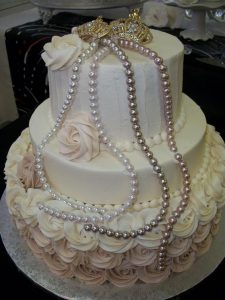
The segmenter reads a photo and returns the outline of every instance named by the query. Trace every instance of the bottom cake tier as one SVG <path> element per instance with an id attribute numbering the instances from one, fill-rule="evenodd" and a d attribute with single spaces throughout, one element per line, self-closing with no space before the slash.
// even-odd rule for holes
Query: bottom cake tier
<path id="1" fill-rule="evenodd" d="M 187 208 L 174 226 L 172 234 L 168 242 L 166 269 L 158 272 L 157 265 L 157 256 L 164 226 L 164 222 L 143 236 L 139 235 L 135 238 L 118 239 L 97 233 L 84 231 L 83 225 L 67 218 L 65 220 L 58 214 L 57 209 L 66 211 L 68 216 L 74 209 L 62 202 L 51 199 L 48 193 L 38 188 L 28 188 L 21 176 L 21 161 L 29 155 L 27 162 L 23 167 L 23 171 L 28 181 L 34 185 L 34 160 L 32 160 L 32 148 L 28 129 L 24 131 L 15 143 L 11 146 L 8 156 L 5 169 L 7 182 L 6 195 L 7 205 L 19 231 L 35 255 L 43 259 L 52 272 L 63 277 L 74 277 L 87 284 L 93 285 L 100 284 L 108 281 L 119 287 L 129 286 L 139 281 L 147 283 L 158 283 L 165 280 L 174 273 L 186 271 L 199 256 L 207 252 L 217 231 L 221 213 L 221 209 L 225 202 L 225 154 L 224 143 L 213 127 L 208 125 L 204 140 L 205 149 L 201 167 L 191 183 L 192 187 L 191 198 Z M 131 230 L 139 228 L 150 221 L 156 214 L 161 204 L 154 203 L 152 208 L 148 201 L 147 206 L 143 203 L 130 210 L 122 216 L 110 224 L 113 230 Z M 179 192 L 175 191 L 171 196 L 169 215 L 180 200 Z M 43 203 L 52 208 L 52 215 L 38 209 L 38 203 Z"/>

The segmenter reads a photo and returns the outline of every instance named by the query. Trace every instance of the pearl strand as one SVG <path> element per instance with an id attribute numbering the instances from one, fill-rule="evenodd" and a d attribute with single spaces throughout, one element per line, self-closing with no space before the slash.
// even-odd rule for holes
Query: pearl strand
<path id="1" fill-rule="evenodd" d="M 180 216 L 184 211 L 190 199 L 190 194 L 191 190 L 190 185 L 190 174 L 186 164 L 183 159 L 182 155 L 178 151 L 175 139 L 174 132 L 174 127 L 172 103 L 172 98 L 170 86 L 169 75 L 166 67 L 163 63 L 163 59 L 155 52 L 150 49 L 143 46 L 139 44 L 134 42 L 121 39 L 119 42 L 120 46 L 134 50 L 147 57 L 153 60 L 159 71 L 163 92 L 164 108 L 164 112 L 166 124 L 167 140 L 168 146 L 171 152 L 175 153 L 174 157 L 177 162 L 181 172 L 183 179 L 183 187 L 181 195 L 181 200 L 177 208 L 173 212 L 172 210 L 172 215 L 168 219 L 168 221 L 165 225 L 165 229 L 162 233 L 163 237 L 160 244 L 158 258 L 159 266 L 159 270 L 162 271 L 166 268 L 166 257 L 167 251 L 166 247 L 172 232 L 174 224 L 175 224 Z M 138 118 L 137 111 L 130 106 L 130 110 L 131 120 L 136 137 L 142 149 L 146 153 L 150 152 L 146 144 L 141 132 Z M 132 98 L 135 99 L 134 94 L 135 94 L 134 81 L 133 75 L 130 69 L 129 74 L 126 71 L 127 79 L 131 91 L 134 92 Z M 154 168 L 154 163 L 153 168 L 155 172 L 161 173 L 161 168 L 156 162 L 155 166 L 158 166 L 156 171 Z M 129 61 L 124 58 L 124 62 L 127 66 L 130 65 Z M 134 100 L 132 100 L 132 105 L 136 108 L 136 104 Z M 130 97 L 130 93 L 127 100 L 130 101 Z M 126 55 L 121 53 L 121 55 Z M 151 154 L 152 157 L 152 151 Z"/>
<path id="2" fill-rule="evenodd" d="M 162 80 L 162 84 L 164 89 L 165 111 L 165 116 L 167 128 L 167 134 L 168 144 L 171 151 L 175 152 L 175 158 L 178 162 L 180 168 L 184 175 L 184 185 L 181 204 L 173 211 L 168 223 L 166 225 L 166 229 L 163 233 L 163 238 L 159 250 L 159 269 L 163 270 L 165 266 L 166 247 L 170 233 L 179 216 L 184 210 L 189 200 L 190 186 L 189 173 L 185 163 L 180 153 L 177 152 L 177 148 L 174 136 L 174 132 L 171 101 L 170 97 L 169 82 L 168 80 Z M 43 170 L 40 166 L 43 160 L 42 153 L 44 147 L 52 136 L 60 128 L 65 116 L 65 110 L 67 110 L 71 100 L 71 95 L 73 91 L 69 90 L 63 106 L 57 118 L 55 125 L 42 142 L 37 149 L 37 171 L 44 188 L 49 192 L 54 199 L 62 200 L 67 204 L 75 208 L 86 211 L 85 207 L 74 204 L 65 199 L 61 199 L 60 194 L 56 194 L 55 192 L 48 184 L 45 180 Z M 90 230 L 118 238 L 124 238 L 135 237 L 138 235 L 143 235 L 157 225 L 161 218 L 158 221 L 147 224 L 142 228 L 128 232 L 113 231 L 102 226 L 98 227 L 97 225 L 87 224 L 84 225 L 85 230 L 89 231 Z M 162 60 L 154 52 L 149 49 L 139 45 L 136 43 L 120 40 L 120 45 L 124 46 L 123 42 L 126 44 L 125 47 L 130 47 L 153 59 L 157 58 L 154 62 L 159 65 L 159 69 L 162 74 L 162 79 L 168 79 L 165 66 L 161 64 Z M 40 204 L 39 208 L 50 214 L 62 219 L 79 222 L 86 222 L 90 220 L 94 223 L 100 221 L 95 217 L 89 218 L 89 216 L 79 216 L 72 214 L 68 214 L 65 212 L 60 212 L 44 205 Z M 130 64 L 120 52 L 124 67 L 127 68 L 129 100 L 131 104 L 129 108 L 134 108 L 133 97 L 135 94 L 135 89 L 132 85 L 132 72 L 129 68 Z M 147 153 L 147 149 L 143 143 L 143 139 L 139 132 L 136 136 L 138 139 L 143 151 Z M 132 119 L 135 126 L 138 120 L 135 115 L 135 110 L 132 109 Z M 152 162 L 154 171 L 160 173 L 157 162 L 157 161 Z M 78 82 L 76 75 L 71 77 L 73 88 Z M 94 207 L 96 213 L 104 213 L 104 210 Z M 79 57 L 77 61 L 78 65 L 82 63 L 82 59 Z M 73 70 L 77 72 L 80 69 L 75 65 Z M 115 51 L 120 51 L 116 45 L 113 45 Z M 100 220 L 105 220 L 101 215 Z M 86 210 L 90 211 L 89 206 Z M 134 130 L 138 129 L 136 125 Z M 106 138 L 105 141 L 107 143 Z"/>
<path id="3" fill-rule="evenodd" d="M 99 134 L 100 139 L 114 156 L 118 160 L 123 164 L 128 174 L 130 185 L 130 193 L 126 201 L 116 209 L 108 212 L 108 220 L 111 220 L 125 212 L 127 209 L 133 205 L 137 198 L 138 188 L 138 182 L 136 173 L 133 166 L 129 160 L 112 142 L 106 132 L 104 125 L 102 121 L 101 116 L 99 109 L 98 95 L 97 84 L 98 66 L 98 62 L 104 59 L 109 53 L 109 48 L 107 47 L 102 48 L 94 55 L 93 60 L 90 65 L 89 80 L 89 96 L 91 112 L 93 121 Z"/>
<path id="4" fill-rule="evenodd" d="M 101 59 L 108 54 L 109 50 L 108 48 L 101 49 L 94 57 L 94 61 L 91 65 L 91 71 L 89 72 L 90 82 L 90 105 L 92 114 L 96 125 L 99 130 L 99 134 L 106 145 L 111 149 L 113 154 L 123 163 L 129 173 L 130 183 L 130 194 L 126 202 L 124 202 L 121 206 L 114 210 L 108 210 L 74 200 L 70 201 L 67 197 L 54 190 L 47 181 L 43 161 L 43 149 L 48 143 L 50 139 L 60 129 L 73 100 L 72 95 L 76 93 L 74 88 L 78 86 L 79 80 L 80 65 L 87 59 L 92 56 L 97 49 L 98 44 L 94 41 L 87 50 L 85 50 L 78 58 L 75 62 L 72 68 L 72 72 L 71 81 L 66 98 L 58 116 L 55 125 L 42 141 L 40 145 L 38 145 L 36 153 L 36 170 L 43 188 L 45 190 L 50 194 L 52 198 L 62 202 L 76 210 L 82 211 L 86 213 L 92 212 L 90 213 L 100 214 L 100 216 L 95 215 L 93 216 L 86 215 L 84 218 L 82 215 L 71 214 L 67 214 L 63 211 L 55 210 L 42 203 L 38 203 L 39 209 L 44 211 L 47 214 L 52 215 L 65 220 L 75 221 L 80 223 L 93 222 L 94 224 L 106 221 L 111 221 L 122 214 L 136 201 L 137 189 L 137 176 L 133 166 L 125 156 L 108 140 L 107 136 L 103 136 L 103 132 L 99 122 L 98 122 L 95 109 L 96 99 L 94 91 L 97 83 L 94 78 L 95 76 L 95 62 Z"/>
<path id="5" fill-rule="evenodd" d="M 40 144 L 37 147 L 36 152 L 35 167 L 41 183 L 44 190 L 50 194 L 52 198 L 63 202 L 69 206 L 75 209 L 85 212 L 91 212 L 101 214 L 100 216 L 87 216 L 87 220 L 83 220 L 82 216 L 73 214 L 73 218 L 71 213 L 67 218 L 73 219 L 81 222 L 91 221 L 96 222 L 103 222 L 104 220 L 102 215 L 107 211 L 104 209 L 89 205 L 79 202 L 76 200 L 71 201 L 65 196 L 61 194 L 54 190 L 48 182 L 47 179 L 44 168 L 43 157 L 43 151 L 45 147 L 49 142 L 57 133 L 61 127 L 66 115 L 70 108 L 74 100 L 74 96 L 78 87 L 80 69 L 81 65 L 97 51 L 98 46 L 98 42 L 92 42 L 88 48 L 81 53 L 75 61 L 72 68 L 72 74 L 70 79 L 69 88 L 66 95 L 66 98 L 58 115 L 55 123 L 53 127 L 42 140 Z M 58 218 L 65 219 L 65 212 L 61 212 L 57 210 L 53 210 L 44 204 L 42 203 L 38 203 L 39 210 L 43 210 L 50 215 L 54 215 Z"/>
<path id="6" fill-rule="evenodd" d="M 89 85 L 90 85 L 89 92 L 90 95 L 91 109 L 95 124 L 103 141 L 109 150 L 123 163 L 126 168 L 127 166 L 128 160 L 113 144 L 109 138 L 106 134 L 105 129 L 100 116 L 98 99 L 97 90 L 97 76 L 98 62 L 102 60 L 106 56 L 101 54 L 109 48 L 115 53 L 122 62 L 125 62 L 127 72 L 131 73 L 130 62 L 129 67 L 125 58 L 126 57 L 123 51 L 119 49 L 117 45 L 113 41 L 109 39 L 104 39 L 102 42 L 105 47 L 97 52 L 94 57 L 94 61 L 91 65 L 91 73 Z M 122 237 L 124 238 L 135 237 L 138 235 L 143 235 L 147 232 L 151 231 L 153 227 L 156 227 L 160 221 L 164 220 L 169 204 L 169 189 L 164 175 L 161 170 L 161 169 L 153 155 L 154 154 L 148 150 L 147 156 L 149 159 L 151 164 L 159 179 L 163 192 L 162 196 L 163 200 L 162 202 L 162 206 L 158 215 L 142 228 L 128 232 L 113 232 L 113 230 L 102 227 L 99 228 L 90 224 L 85 224 L 83 228 L 87 231 L 91 231 L 96 232 L 100 230 L 102 234 L 107 234 L 107 230 L 110 230 L 112 236 L 114 236 L 118 238 Z M 128 172 L 134 172 L 134 168 L 129 161 L 129 167 Z M 129 92 L 128 97 L 132 94 L 133 96 L 133 91 Z M 130 109 L 134 110 L 134 106 L 130 105 Z M 121 157 L 125 157 L 126 158 L 121 161 Z M 131 86 L 127 83 L 128 85 L 128 91 Z M 133 193 L 132 182 L 131 184 L 131 189 Z M 129 200 L 131 207 L 132 202 Z M 119 207 L 123 209 L 123 206 Z M 140 139 L 137 141 L 140 142 Z M 93 86 L 95 87 L 93 90 Z"/>

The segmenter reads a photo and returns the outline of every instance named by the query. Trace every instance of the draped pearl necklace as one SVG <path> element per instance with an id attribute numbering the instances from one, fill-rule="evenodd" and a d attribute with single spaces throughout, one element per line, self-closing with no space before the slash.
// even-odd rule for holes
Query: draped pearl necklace
<path id="1" fill-rule="evenodd" d="M 57 117 L 55 125 L 37 147 L 36 156 L 36 169 L 45 190 L 49 192 L 52 198 L 63 202 L 78 211 L 84 212 L 85 214 L 68 213 L 54 209 L 40 202 L 38 208 L 48 214 L 66 221 L 79 222 L 83 223 L 86 231 L 98 232 L 101 234 L 105 234 L 110 237 L 127 239 L 146 234 L 156 227 L 163 221 L 164 227 L 158 253 L 158 267 L 159 271 L 163 271 L 166 266 L 166 259 L 167 247 L 174 225 L 187 206 L 189 201 L 190 187 L 190 173 L 182 156 L 179 152 L 175 141 L 173 115 L 171 90 L 168 72 L 162 58 L 154 51 L 135 42 L 121 39 L 116 42 L 109 38 L 103 38 L 96 42 L 92 42 L 89 47 L 78 57 L 73 66 L 71 80 L 64 104 Z M 130 192 L 127 199 L 116 209 L 112 210 L 108 210 L 89 205 L 67 197 L 54 190 L 47 181 L 43 161 L 43 150 L 50 140 L 59 130 L 73 101 L 73 95 L 78 86 L 80 67 L 86 60 L 93 56 L 93 60 L 90 64 L 89 81 L 89 94 L 90 106 L 92 117 L 102 143 L 104 143 L 107 148 L 123 165 L 127 171 L 130 185 Z M 99 224 L 107 221 L 107 223 L 119 217 L 131 207 L 137 199 L 138 187 L 138 179 L 134 167 L 127 157 L 115 146 L 107 134 L 105 126 L 102 121 L 99 108 L 97 85 L 97 81 L 99 62 L 105 58 L 111 51 L 121 62 L 126 75 L 127 96 L 130 119 L 136 140 L 152 168 L 161 186 L 162 196 L 161 208 L 155 218 L 141 228 L 132 229 L 130 232 L 126 231 L 115 231 Z M 135 80 L 131 64 L 121 47 L 130 49 L 137 52 L 153 61 L 158 70 L 161 81 L 161 85 L 164 103 L 163 102 L 168 146 L 171 152 L 174 153 L 174 158 L 180 169 L 183 181 L 183 185 L 181 195 L 181 200 L 175 210 L 167 217 L 170 198 L 170 193 L 168 183 L 165 175 L 159 163 L 148 146 L 142 132 L 139 120 L 136 98 Z"/>

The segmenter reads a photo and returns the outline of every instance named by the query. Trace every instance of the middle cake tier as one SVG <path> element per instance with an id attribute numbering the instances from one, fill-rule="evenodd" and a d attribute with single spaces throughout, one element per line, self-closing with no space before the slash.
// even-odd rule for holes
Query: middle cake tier
<path id="1" fill-rule="evenodd" d="M 59 153 L 59 144 L 57 138 L 53 138 L 44 151 L 44 166 L 48 180 L 52 187 L 59 192 L 67 196 L 86 203 L 104 205 L 121 204 L 127 199 L 129 192 L 129 181 L 127 173 L 122 164 L 113 157 L 111 153 L 103 149 L 100 151 L 99 155 L 90 161 L 86 162 L 76 162 L 68 161 L 63 155 Z M 197 174 L 202 165 L 205 148 L 205 141 L 206 121 L 204 115 L 199 107 L 189 98 L 183 94 L 183 107 L 186 117 L 186 121 L 184 125 L 176 135 L 176 139 L 179 151 L 183 156 L 189 168 L 192 178 Z M 144 202 L 161 197 L 161 187 L 156 176 L 144 155 L 141 151 L 133 150 L 134 151 L 124 152 L 134 166 L 138 176 L 139 184 L 138 202 Z M 169 150 L 165 141 L 151 148 L 155 156 L 158 160 L 167 178 L 171 192 L 178 190 L 181 186 L 182 177 L 173 155 Z M 49 116 L 50 106 L 50 100 L 45 100 L 35 111 L 30 120 L 30 133 L 33 146 L 36 147 L 47 133 L 52 126 Z"/>

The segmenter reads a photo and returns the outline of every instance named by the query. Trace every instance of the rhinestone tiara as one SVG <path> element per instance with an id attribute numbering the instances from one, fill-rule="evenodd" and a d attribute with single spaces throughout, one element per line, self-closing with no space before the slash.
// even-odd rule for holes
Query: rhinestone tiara
<path id="1" fill-rule="evenodd" d="M 103 21 L 102 17 L 98 17 L 97 19 L 77 27 L 77 32 L 81 39 L 88 42 L 107 36 L 115 38 L 119 38 L 137 42 L 141 44 L 145 44 L 151 42 L 153 38 L 152 34 L 147 26 L 142 23 L 139 11 L 139 9 L 133 9 L 129 14 L 128 18 L 122 18 L 113 21 L 108 24 L 104 21 Z"/>

